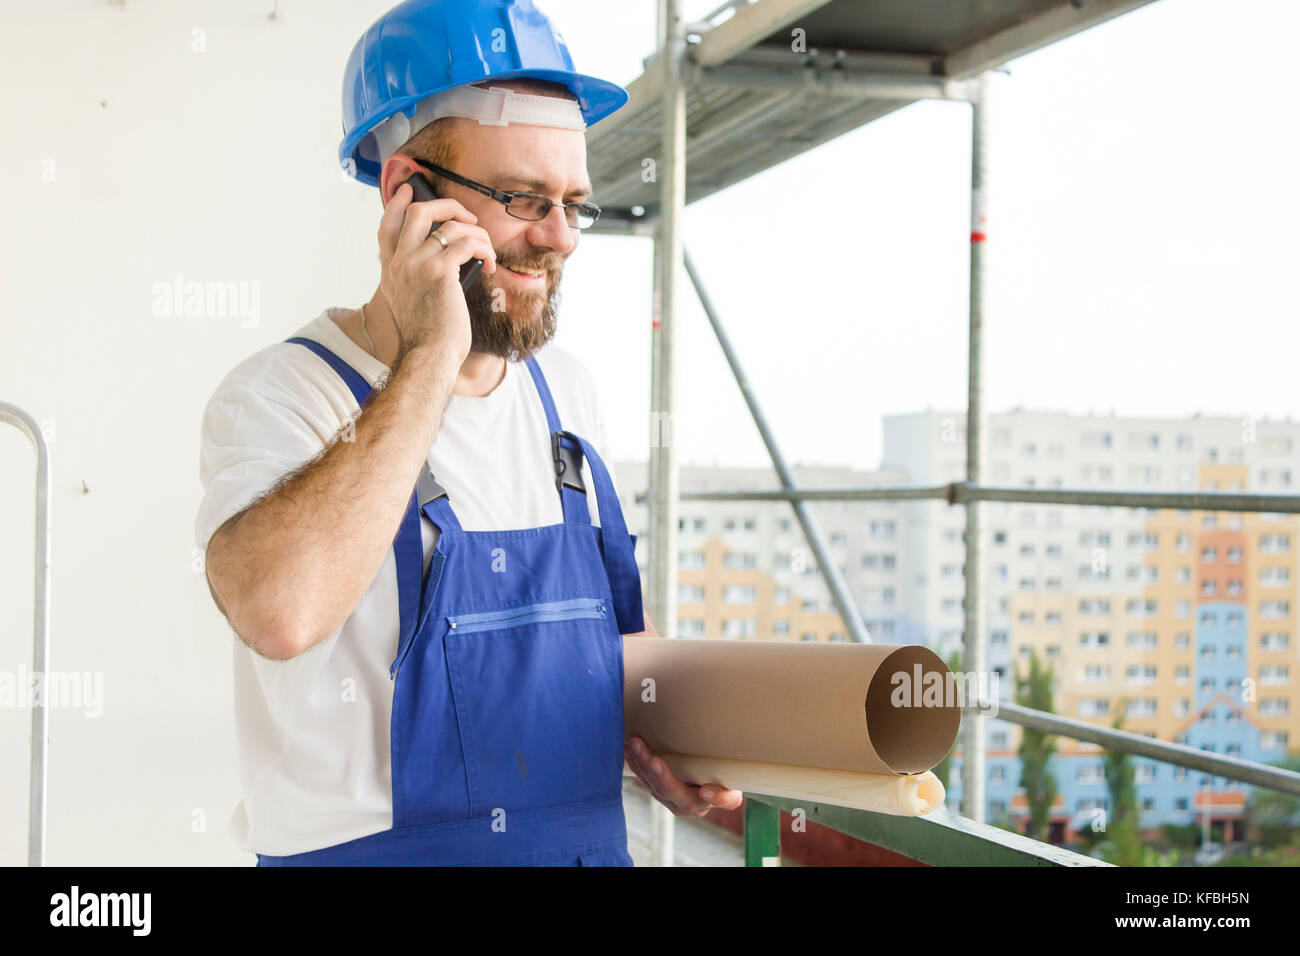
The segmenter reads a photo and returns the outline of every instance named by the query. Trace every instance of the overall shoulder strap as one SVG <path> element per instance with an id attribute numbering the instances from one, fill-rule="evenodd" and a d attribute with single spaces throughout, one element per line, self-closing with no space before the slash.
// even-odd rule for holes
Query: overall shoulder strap
<path id="1" fill-rule="evenodd" d="M 556 478 L 557 489 L 560 495 L 565 523 L 591 524 L 591 520 L 582 475 L 582 449 L 564 430 L 545 378 L 535 357 L 530 354 L 525 361 L 533 380 L 547 419 Z"/>
<path id="2" fill-rule="evenodd" d="M 566 436 L 579 445 L 587 460 L 596 489 L 597 506 L 599 510 L 601 550 L 612 593 L 620 634 L 638 633 L 645 630 L 640 579 L 634 553 L 635 538 L 629 534 L 617 495 L 605 465 L 588 441 L 570 432 L 564 432 Z"/>
<path id="3" fill-rule="evenodd" d="M 291 337 L 285 342 L 303 345 L 315 353 L 334 369 L 353 393 L 358 405 L 363 406 L 372 389 L 364 377 L 328 348 L 316 341 L 303 337 Z"/>

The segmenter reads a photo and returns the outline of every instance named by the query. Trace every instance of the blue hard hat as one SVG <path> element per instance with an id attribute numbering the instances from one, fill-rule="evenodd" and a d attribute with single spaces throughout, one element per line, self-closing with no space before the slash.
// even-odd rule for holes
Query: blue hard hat
<path id="1" fill-rule="evenodd" d="M 346 65 L 342 94 L 344 136 L 338 155 L 345 170 L 365 184 L 377 185 L 381 166 L 379 150 L 372 132 L 378 124 L 400 111 L 411 117 L 420 101 L 444 90 L 489 79 L 530 78 L 560 83 L 575 94 L 584 122 L 589 126 L 624 105 L 629 95 L 619 85 L 577 72 L 564 40 L 548 17 L 530 0 L 409 0 L 386 13 L 367 30 L 354 47 Z"/>

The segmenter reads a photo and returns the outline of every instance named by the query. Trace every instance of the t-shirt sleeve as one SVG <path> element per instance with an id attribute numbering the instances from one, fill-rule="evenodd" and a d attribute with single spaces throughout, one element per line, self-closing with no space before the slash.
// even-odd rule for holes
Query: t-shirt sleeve
<path id="1" fill-rule="evenodd" d="M 318 424 L 314 425 L 303 411 L 284 403 L 282 398 L 272 398 L 254 384 L 245 382 L 237 386 L 218 390 L 211 398 L 203 415 L 200 449 L 200 478 L 204 492 L 195 522 L 196 544 L 205 551 L 213 533 L 226 522 L 265 494 L 282 477 L 315 457 L 326 445 Z"/>

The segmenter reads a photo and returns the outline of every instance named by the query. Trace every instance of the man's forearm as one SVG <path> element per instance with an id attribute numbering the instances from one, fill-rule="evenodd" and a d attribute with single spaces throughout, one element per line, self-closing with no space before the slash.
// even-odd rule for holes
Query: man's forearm
<path id="1" fill-rule="evenodd" d="M 318 457 L 297 470 L 216 533 L 209 545 L 207 567 L 213 591 L 236 633 L 255 650 L 270 658 L 285 659 L 312 647 L 336 631 L 353 612 L 379 572 L 408 505 L 411 493 L 435 439 L 459 369 L 454 357 L 435 342 L 414 347 L 401 358 L 385 387 L 373 393 L 355 424 L 354 440 L 335 439 Z"/>

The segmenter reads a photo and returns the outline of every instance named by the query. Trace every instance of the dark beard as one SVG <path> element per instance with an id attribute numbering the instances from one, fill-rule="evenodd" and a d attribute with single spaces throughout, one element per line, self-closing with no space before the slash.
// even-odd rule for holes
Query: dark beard
<path id="1" fill-rule="evenodd" d="M 535 353 L 553 337 L 556 331 L 559 300 L 559 269 L 548 269 L 546 292 L 513 297 L 496 285 L 494 276 L 480 274 L 465 294 L 472 332 L 471 351 L 504 357 L 509 361 L 519 361 Z M 494 310 L 494 302 L 504 303 L 504 309 Z"/>

